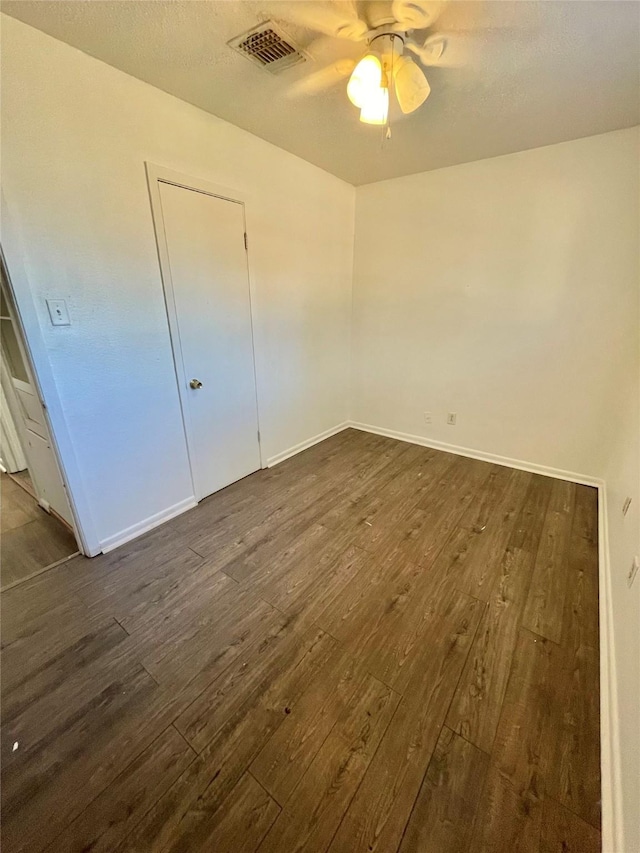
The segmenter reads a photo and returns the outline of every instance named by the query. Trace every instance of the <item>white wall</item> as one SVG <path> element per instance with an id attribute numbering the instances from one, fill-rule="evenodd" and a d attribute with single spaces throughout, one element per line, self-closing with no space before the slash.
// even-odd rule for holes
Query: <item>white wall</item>
<path id="1" fill-rule="evenodd" d="M 102 63 L 7 16 L 2 15 L 2 180 L 7 206 L 20 237 L 20 248 L 3 235 L 9 268 L 22 257 L 46 349 L 99 539 L 104 541 L 188 498 L 192 492 L 144 169 L 145 159 L 248 194 L 247 219 L 255 294 L 255 336 L 263 455 L 266 459 L 344 421 L 348 414 L 347 376 L 353 249 L 354 187 L 233 126 Z M 66 298 L 73 321 L 71 327 L 50 327 L 45 304 L 46 297 Z"/>
<path id="2" fill-rule="evenodd" d="M 632 129 L 361 187 L 357 189 L 353 319 L 353 419 L 366 424 L 606 480 L 609 517 L 611 587 L 619 696 L 626 851 L 640 850 L 640 720 L 638 714 L 640 647 L 640 577 L 630 591 L 625 580 L 634 554 L 640 553 L 639 358 L 638 129 Z M 625 496 L 634 498 L 628 516 L 623 521 L 621 510 Z M 457 412 L 457 426 L 445 425 L 448 411 Z M 423 412 L 432 411 L 433 425 L 424 424 Z"/>

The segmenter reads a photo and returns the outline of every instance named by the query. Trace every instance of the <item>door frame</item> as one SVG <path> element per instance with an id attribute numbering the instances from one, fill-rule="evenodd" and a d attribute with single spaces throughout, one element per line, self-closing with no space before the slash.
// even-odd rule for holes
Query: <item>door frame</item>
<path id="1" fill-rule="evenodd" d="M 255 297 L 248 249 L 246 208 L 247 194 L 146 161 L 145 165 L 154 231 L 174 365 L 174 369 L 179 398 L 193 493 L 196 500 L 203 500 L 198 495 L 194 473 L 194 461 L 191 456 L 190 437 L 193 433 L 187 397 L 187 374 L 183 358 L 176 307 L 159 185 L 165 183 L 241 205 L 245 235 L 245 253 L 250 315 L 252 358 L 254 381 L 260 467 L 265 467 L 262 449 L 255 337 Z"/>
<path id="2" fill-rule="evenodd" d="M 10 213 L 3 191 L 1 197 L 2 224 L 0 250 L 0 257 L 15 312 L 15 322 L 27 367 L 33 380 L 33 386 L 42 406 L 51 441 L 51 445 L 71 509 L 75 537 L 80 551 L 87 556 L 96 556 L 102 550 L 70 436 L 39 323 L 38 314 L 28 278 L 22 260 L 24 256 L 22 242 Z M 5 251 L 9 252 L 10 260 L 6 257 Z"/>

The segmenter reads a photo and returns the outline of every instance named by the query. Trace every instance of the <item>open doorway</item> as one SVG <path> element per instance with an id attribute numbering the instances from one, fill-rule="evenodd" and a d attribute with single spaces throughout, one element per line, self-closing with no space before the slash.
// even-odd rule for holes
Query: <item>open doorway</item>
<path id="1" fill-rule="evenodd" d="M 0 504 L 1 524 L 0 587 L 3 591 L 78 553 L 71 510 L 57 460 L 44 410 L 30 366 L 4 263 L 0 263 Z"/>

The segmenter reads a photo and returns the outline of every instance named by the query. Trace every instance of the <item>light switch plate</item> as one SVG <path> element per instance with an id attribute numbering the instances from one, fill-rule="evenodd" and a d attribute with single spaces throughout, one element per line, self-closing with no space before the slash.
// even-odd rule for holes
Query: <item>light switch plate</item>
<path id="1" fill-rule="evenodd" d="M 66 303 L 66 301 L 62 299 L 47 299 L 46 301 L 52 325 L 57 326 L 70 325 L 70 319 Z"/>

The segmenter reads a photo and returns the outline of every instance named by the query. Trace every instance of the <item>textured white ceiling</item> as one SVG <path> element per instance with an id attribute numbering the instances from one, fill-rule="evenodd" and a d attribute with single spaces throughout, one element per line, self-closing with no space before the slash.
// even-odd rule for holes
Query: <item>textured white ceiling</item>
<path id="1" fill-rule="evenodd" d="M 299 24 L 302 17 L 329 23 L 339 14 L 340 4 L 310 0 L 287 2 L 164 0 L 4 0 L 1 10 L 124 71 L 227 120 L 355 184 L 359 184 L 499 155 L 640 124 L 640 3 L 630 0 L 456 0 L 433 6 L 440 11 L 434 29 L 446 36 L 445 66 L 426 70 L 433 92 L 420 110 L 395 124 L 391 141 L 383 143 L 380 129 L 359 123 L 357 110 L 346 100 L 346 80 L 315 94 L 300 94 L 301 81 L 322 79 L 322 68 L 339 57 L 359 58 L 364 45 L 319 35 Z M 312 55 L 312 61 L 274 77 L 227 47 L 226 41 L 270 17 Z M 372 15 L 373 1 L 358 4 L 361 14 Z"/>

